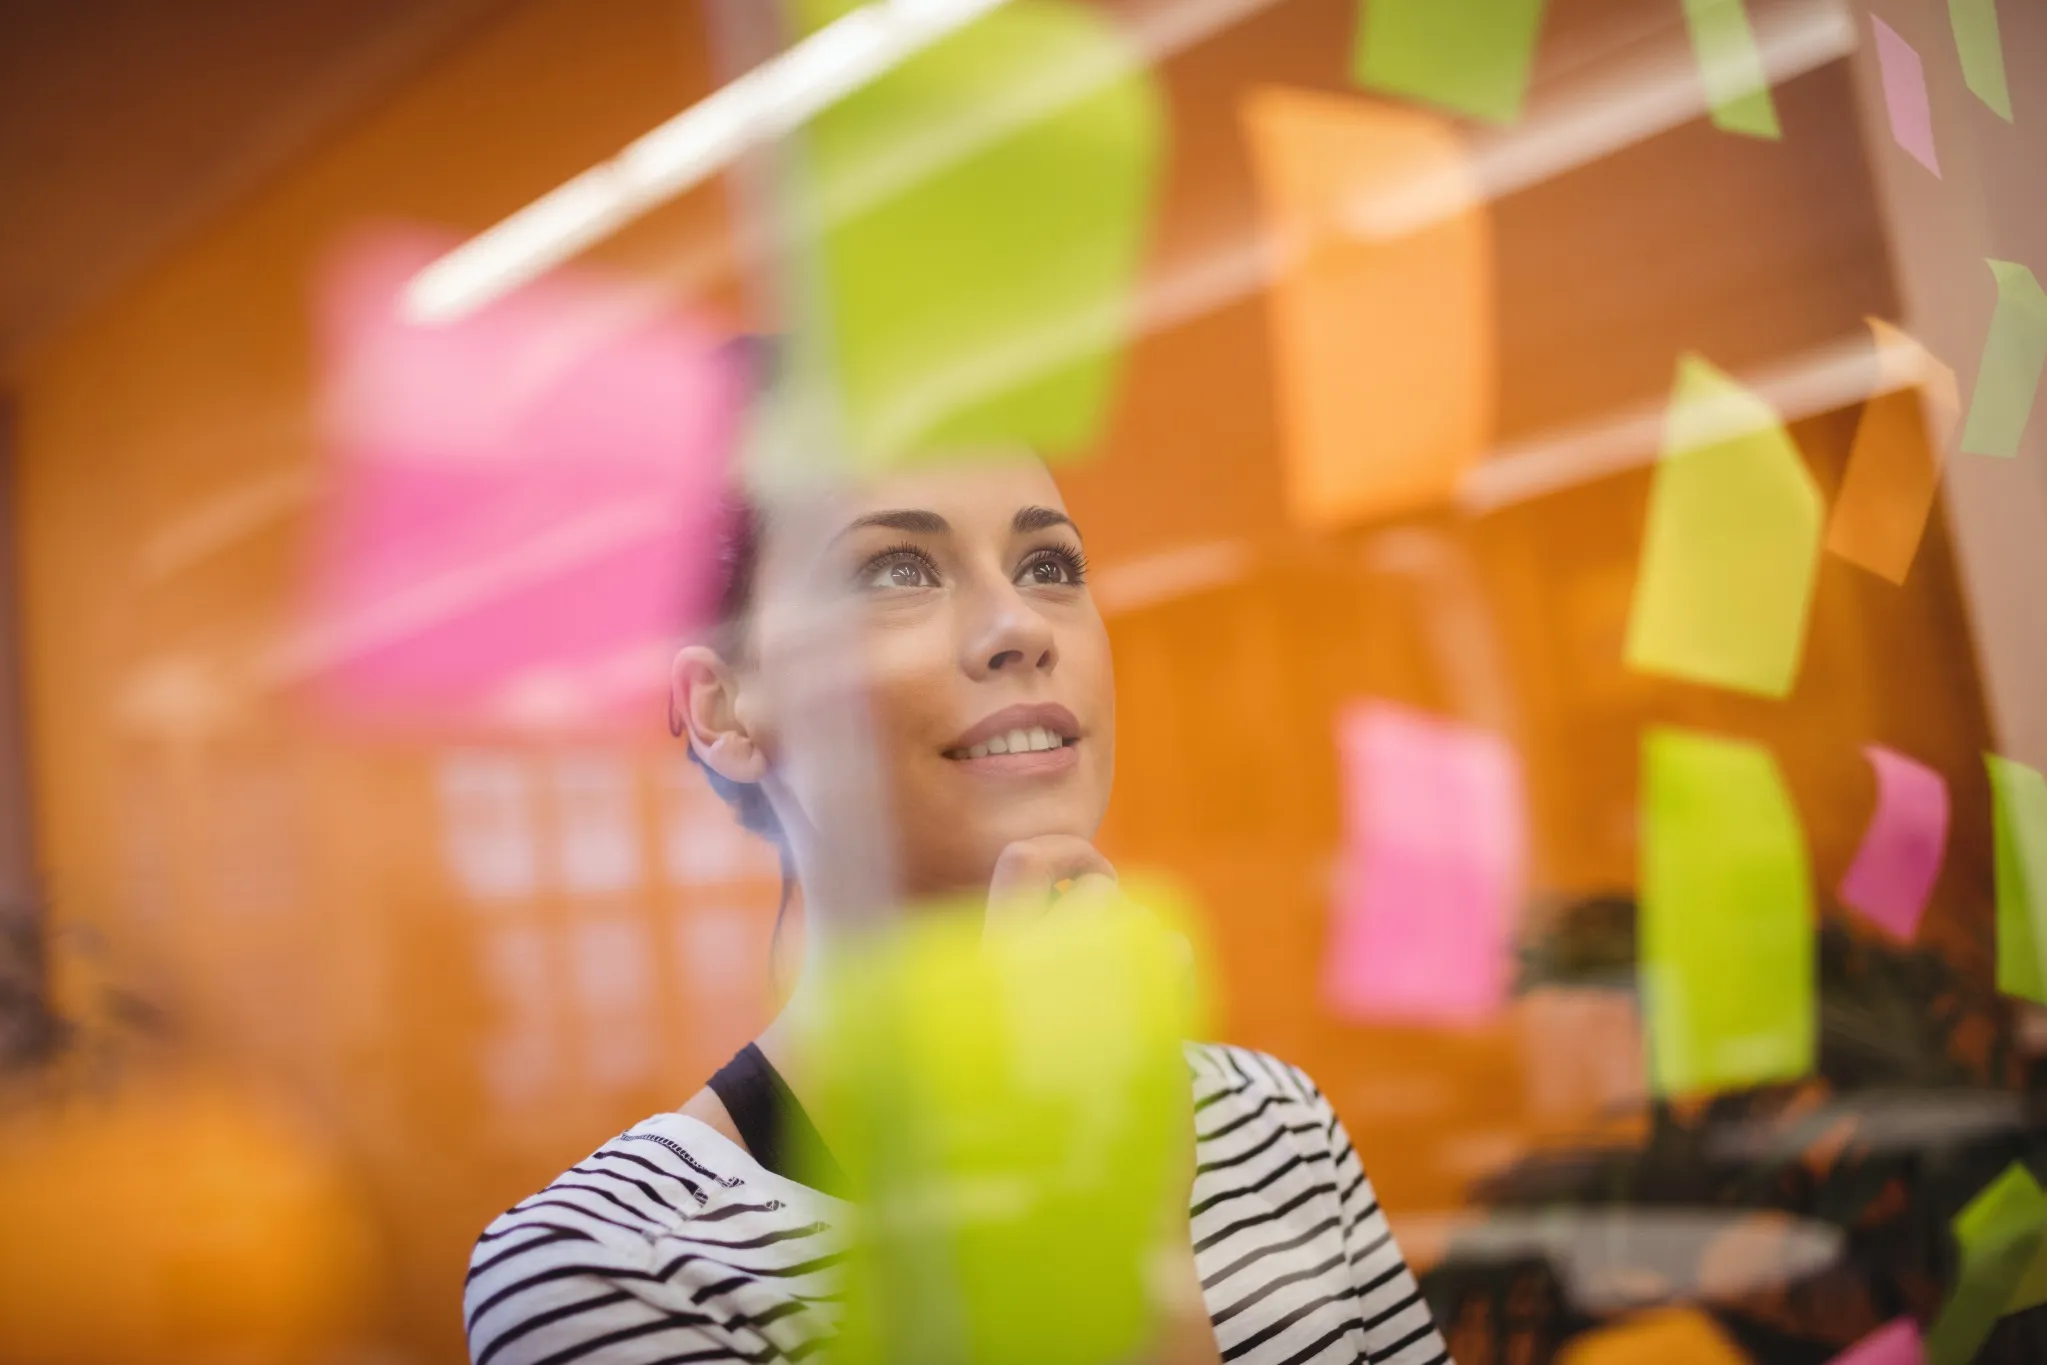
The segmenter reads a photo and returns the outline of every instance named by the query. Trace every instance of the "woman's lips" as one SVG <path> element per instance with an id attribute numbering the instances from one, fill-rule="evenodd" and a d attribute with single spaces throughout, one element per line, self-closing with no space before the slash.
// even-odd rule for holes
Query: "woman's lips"
<path id="1" fill-rule="evenodd" d="M 1053 775 L 1069 771 L 1077 765 L 1079 740 L 1070 740 L 1054 748 L 1002 753 L 990 753 L 977 757 L 947 755 L 948 760 L 961 769 L 977 775 L 1008 777 L 1024 777 Z"/>

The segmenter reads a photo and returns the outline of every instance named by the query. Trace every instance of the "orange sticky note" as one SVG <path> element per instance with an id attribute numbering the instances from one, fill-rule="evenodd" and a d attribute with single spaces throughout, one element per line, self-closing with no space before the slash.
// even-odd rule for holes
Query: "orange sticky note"
<path id="1" fill-rule="evenodd" d="M 1567 1344 L 1558 1357 L 1560 1365 L 1747 1365 L 1747 1358 L 1708 1316 L 1690 1308 L 1654 1312 L 1582 1335 Z"/>
<path id="2" fill-rule="evenodd" d="M 1866 403 L 1828 526 L 1826 549 L 1895 583 L 1902 584 L 1918 546 L 1940 481 L 1944 455 L 1961 413 L 1956 373 L 1900 329 L 1873 317 L 1868 322 L 1877 343 L 1880 379 L 1877 392 Z"/>
<path id="3" fill-rule="evenodd" d="M 1490 218 L 1453 125 L 1437 115 L 1344 96 L 1269 88 L 1252 91 L 1241 108 L 1274 277 L 1267 298 L 1290 513 L 1298 522 L 1325 530 L 1445 504 L 1491 442 L 1496 399 L 1494 285 Z"/>

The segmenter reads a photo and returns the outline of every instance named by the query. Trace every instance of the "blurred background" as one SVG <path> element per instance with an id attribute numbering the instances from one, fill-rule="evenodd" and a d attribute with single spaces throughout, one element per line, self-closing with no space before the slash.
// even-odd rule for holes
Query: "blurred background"
<path id="1" fill-rule="evenodd" d="M 1177 875 L 1198 899 L 1220 970 L 1219 1034 L 1304 1066 L 1341 1112 L 1462 1365 L 1576 1359 L 1825 1361 L 1897 1318 L 1933 1325 L 1990 1261 L 1993 1306 L 1944 1329 L 1954 1359 L 2047 1360 L 2047 1276 L 2029 1292 L 2047 1201 L 1982 1252 L 1955 1225 L 2001 1176 L 2046 1174 L 2047 995 L 2031 933 L 2047 934 L 2047 424 L 2027 421 L 2047 339 L 2047 8 L 2014 0 L 898 0 L 891 6 L 749 0 L 81 0 L 0 10 L 0 1360 L 420 1362 L 463 1359 L 460 1284 L 476 1232 L 614 1131 L 681 1102 L 774 1012 L 775 853 L 737 827 L 665 730 L 666 659 L 708 602 L 706 504 L 751 440 L 727 342 L 775 332 L 838 399 L 839 447 L 871 465 L 961 435 L 1024 438 L 1047 451 L 1086 540 L 1119 671 L 1121 746 L 1105 852 Z M 1683 996 L 1724 1046 L 1651 1056 L 1644 1010 Z M 1686 789 L 1687 736 L 1747 765 Z M 1732 472 L 1701 495 L 1683 456 Z"/>

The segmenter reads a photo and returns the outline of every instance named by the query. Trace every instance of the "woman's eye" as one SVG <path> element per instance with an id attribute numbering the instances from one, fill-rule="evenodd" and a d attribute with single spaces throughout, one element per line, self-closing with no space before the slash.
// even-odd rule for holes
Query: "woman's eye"
<path id="1" fill-rule="evenodd" d="M 1026 563 L 1019 572 L 1017 582 L 1030 586 L 1076 586 L 1084 581 L 1084 571 L 1077 559 L 1064 552 L 1049 552 Z"/>
<path id="2" fill-rule="evenodd" d="M 874 562 L 863 572 L 863 587 L 890 591 L 931 587 L 936 585 L 935 575 L 930 565 L 919 557 L 905 554 L 896 554 Z"/>

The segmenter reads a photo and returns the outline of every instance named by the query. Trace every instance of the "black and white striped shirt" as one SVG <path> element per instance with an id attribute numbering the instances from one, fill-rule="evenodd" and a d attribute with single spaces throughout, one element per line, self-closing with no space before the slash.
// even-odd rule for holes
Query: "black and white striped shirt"
<path id="1" fill-rule="evenodd" d="M 660 1363 L 795 1360 L 817 1353 L 835 1330 L 840 1201 L 769 1171 L 724 1136 L 694 1119 L 668 1112 L 638 1124 L 489 1225 L 473 1251 L 464 1304 L 473 1365 L 653 1365 Z M 1222 1045 L 1190 1044 L 1197 1146 L 1190 1210 L 1197 1265 L 1222 1357 L 1242 1365 L 1439 1364 L 1449 1357 L 1340 1121 L 1306 1074 L 1262 1053 Z"/>

